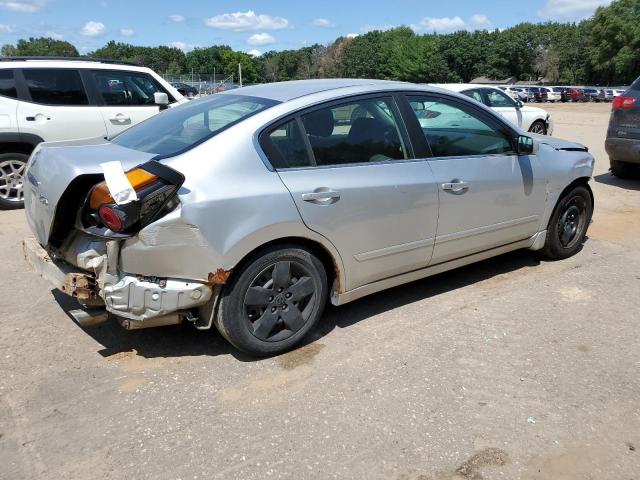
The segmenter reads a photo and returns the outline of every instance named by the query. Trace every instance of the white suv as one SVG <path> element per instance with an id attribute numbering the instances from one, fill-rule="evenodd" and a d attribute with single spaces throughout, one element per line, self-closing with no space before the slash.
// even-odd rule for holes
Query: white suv
<path id="1" fill-rule="evenodd" d="M 6 57 L 0 59 L 0 209 L 22 208 L 23 204 L 23 174 L 25 165 L 35 146 L 42 142 L 113 136 L 127 128 L 152 116 L 168 106 L 187 101 L 177 90 L 150 69 L 123 62 L 100 60 L 64 58 Z"/>
<path id="2" fill-rule="evenodd" d="M 553 131 L 553 122 L 548 112 L 541 108 L 529 106 L 525 106 L 519 101 L 515 101 L 508 95 L 498 88 L 489 86 L 470 84 L 439 84 L 434 86 L 461 93 L 478 101 L 491 108 L 523 131 L 537 134 L 552 135 Z"/>

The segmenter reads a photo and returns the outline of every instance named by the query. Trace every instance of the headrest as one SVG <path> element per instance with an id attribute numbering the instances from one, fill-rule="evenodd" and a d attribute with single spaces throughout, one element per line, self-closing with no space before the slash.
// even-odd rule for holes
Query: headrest
<path id="1" fill-rule="evenodd" d="M 349 131 L 348 138 L 351 143 L 377 142 L 384 141 L 385 133 L 385 128 L 383 123 L 374 118 L 358 118 L 351 127 Z"/>
<path id="2" fill-rule="evenodd" d="M 303 116 L 303 124 L 308 134 L 313 136 L 322 137 L 328 137 L 333 133 L 334 127 L 334 119 L 332 111 L 329 109 L 322 109 Z"/>

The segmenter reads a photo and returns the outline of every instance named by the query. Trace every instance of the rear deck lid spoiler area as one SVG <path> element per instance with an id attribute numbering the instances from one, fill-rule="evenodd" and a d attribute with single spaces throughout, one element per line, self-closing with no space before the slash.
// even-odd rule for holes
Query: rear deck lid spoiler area
<path id="1" fill-rule="evenodd" d="M 27 167 L 25 187 L 25 211 L 28 223 L 40 244 L 47 245 L 59 201 L 63 194 L 75 179 L 84 175 L 102 175 L 101 163 L 115 160 L 120 161 L 126 170 L 153 159 L 155 155 L 128 149 L 108 142 L 101 138 L 74 142 L 59 142 L 43 144 L 33 155 Z"/>

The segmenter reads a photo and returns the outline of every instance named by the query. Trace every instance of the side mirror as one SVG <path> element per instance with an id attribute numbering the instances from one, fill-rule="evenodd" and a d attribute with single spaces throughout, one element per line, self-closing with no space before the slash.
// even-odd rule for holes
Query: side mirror
<path id="1" fill-rule="evenodd" d="M 155 92 L 154 95 L 154 103 L 159 106 L 161 110 L 167 108 L 169 104 L 169 98 L 167 94 L 163 92 Z"/>
<path id="2" fill-rule="evenodd" d="M 520 155 L 531 155 L 534 151 L 534 142 L 533 138 L 521 134 L 518 138 L 518 144 L 517 153 Z"/>
<path id="3" fill-rule="evenodd" d="M 518 110 L 522 108 L 523 106 L 523 105 L 522 101 L 518 100 L 516 102 L 516 109 L 518 109 Z"/>

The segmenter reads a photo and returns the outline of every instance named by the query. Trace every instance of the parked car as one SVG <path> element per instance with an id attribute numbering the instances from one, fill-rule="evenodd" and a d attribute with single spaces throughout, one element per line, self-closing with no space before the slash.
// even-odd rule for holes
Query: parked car
<path id="1" fill-rule="evenodd" d="M 523 91 L 523 89 L 515 87 L 509 86 L 500 87 L 503 91 L 509 95 L 514 101 L 518 101 L 525 102 L 528 100 L 528 94 Z"/>
<path id="2" fill-rule="evenodd" d="M 569 95 L 570 101 L 575 102 L 584 102 L 589 101 L 589 99 L 585 94 L 584 90 L 580 88 L 570 87 L 569 91 Z"/>
<path id="3" fill-rule="evenodd" d="M 605 97 L 604 92 L 604 90 L 596 88 L 585 88 L 584 90 L 584 94 L 586 98 L 586 101 L 599 102 L 604 101 Z"/>
<path id="4" fill-rule="evenodd" d="M 629 88 L 630 87 L 615 87 L 613 90 L 614 99 L 619 96 L 624 94 Z"/>
<path id="5" fill-rule="evenodd" d="M 0 57 L 0 209 L 22 208 L 23 204 L 24 178 L 24 169 L 30 154 L 39 143 L 83 138 L 112 136 L 157 113 L 168 105 L 176 104 L 186 101 L 181 94 L 150 69 L 116 61 L 50 57 Z"/>
<path id="6" fill-rule="evenodd" d="M 612 89 L 604 89 L 604 101 L 608 102 L 612 102 L 613 101 L 615 97 L 614 90 Z"/>
<path id="7" fill-rule="evenodd" d="M 553 122 L 550 115 L 543 109 L 529 106 L 525 106 L 521 103 L 515 101 L 499 89 L 494 87 L 469 84 L 438 84 L 434 86 L 461 93 L 491 108 L 500 114 L 514 125 L 528 132 L 546 135 L 552 135 L 553 131 Z"/>
<path id="8" fill-rule="evenodd" d="M 191 98 L 196 97 L 199 93 L 198 89 L 191 85 L 181 82 L 169 82 L 179 93 L 185 97 Z"/>
<path id="9" fill-rule="evenodd" d="M 547 92 L 547 101 L 548 101 L 553 103 L 561 101 L 562 95 L 561 97 L 562 88 L 560 87 L 541 87 L 541 89 Z"/>
<path id="10" fill-rule="evenodd" d="M 546 102 L 548 99 L 548 94 L 545 88 L 539 87 L 529 87 L 529 90 L 533 93 L 534 97 L 534 101 L 539 103 Z"/>
<path id="11" fill-rule="evenodd" d="M 605 144 L 605 148 L 609 157 L 611 170 L 614 175 L 621 178 L 627 178 L 636 174 L 640 173 L 640 77 L 624 93 L 614 99 Z"/>
<path id="12" fill-rule="evenodd" d="M 488 108 L 464 96 L 443 89 L 397 82 L 346 79 L 297 81 L 252 86 L 199 99 L 167 111 L 109 140 L 42 145 L 33 153 L 27 169 L 26 216 L 35 237 L 24 242 L 28 259 L 61 291 L 92 307 L 93 311 L 71 312 L 82 324 L 105 319 L 106 311 L 118 317 L 127 329 L 189 321 L 202 330 L 215 326 L 235 347 L 254 355 L 274 355 L 297 346 L 321 318 L 326 301 L 341 305 L 388 288 L 520 248 L 539 250 L 551 258 L 565 258 L 579 252 L 592 215 L 593 199 L 589 186 L 594 160 L 585 147 L 567 141 L 527 134 Z M 336 113 L 351 110 L 350 122 L 336 126 Z"/>

